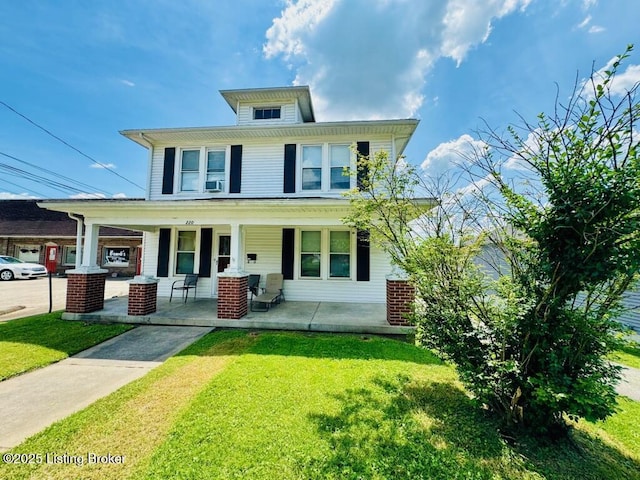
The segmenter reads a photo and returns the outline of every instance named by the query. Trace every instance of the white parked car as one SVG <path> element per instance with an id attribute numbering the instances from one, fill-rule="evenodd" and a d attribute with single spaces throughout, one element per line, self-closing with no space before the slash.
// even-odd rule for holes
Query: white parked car
<path id="1" fill-rule="evenodd" d="M 45 267 L 39 264 L 24 262 L 16 258 L 9 256 L 0 255 L 0 280 L 7 281 L 15 279 L 29 279 L 47 276 L 47 271 Z"/>

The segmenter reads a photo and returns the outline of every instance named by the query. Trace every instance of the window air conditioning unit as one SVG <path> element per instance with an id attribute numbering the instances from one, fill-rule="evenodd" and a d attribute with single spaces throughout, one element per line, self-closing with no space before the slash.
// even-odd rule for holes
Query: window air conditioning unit
<path id="1" fill-rule="evenodd" d="M 205 182 L 205 187 L 206 191 L 211 192 L 219 192 L 223 191 L 223 181 L 221 180 L 216 180 L 212 181 L 209 181 Z"/>

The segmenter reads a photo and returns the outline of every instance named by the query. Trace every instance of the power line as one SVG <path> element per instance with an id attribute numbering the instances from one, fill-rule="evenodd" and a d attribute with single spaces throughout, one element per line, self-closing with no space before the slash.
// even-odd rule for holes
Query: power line
<path id="1" fill-rule="evenodd" d="M 118 173 L 106 165 L 98 161 L 93 158 L 54 134 L 25 115 L 19 112 L 6 103 L 0 100 L 0 104 L 4 106 L 11 111 L 24 119 L 47 134 L 59 141 L 65 145 L 96 164 L 136 187 L 144 191 L 146 189 Z"/>
<path id="2" fill-rule="evenodd" d="M 0 179 L 0 182 L 6 183 L 14 186 L 31 193 L 41 198 L 45 198 L 45 196 L 40 193 L 20 185 L 13 182 L 11 182 L 5 179 Z M 9 191 L 8 193 L 12 193 L 16 195 L 20 195 L 21 194 L 13 191 Z"/>
<path id="3" fill-rule="evenodd" d="M 110 192 L 79 181 L 73 179 L 65 176 L 53 171 L 26 161 L 14 156 L 5 153 L 0 151 L 0 155 L 11 159 L 24 164 L 41 171 L 49 174 L 63 179 L 76 185 L 86 188 L 90 190 L 96 190 L 105 194 L 109 196 L 113 196 Z"/>
<path id="4" fill-rule="evenodd" d="M 4 163 L 0 163 L 0 170 L 4 170 L 7 174 L 32 181 L 44 184 L 63 193 L 73 192 L 74 193 L 84 193 L 89 194 L 91 193 L 63 183 L 56 181 L 50 179 Z"/>

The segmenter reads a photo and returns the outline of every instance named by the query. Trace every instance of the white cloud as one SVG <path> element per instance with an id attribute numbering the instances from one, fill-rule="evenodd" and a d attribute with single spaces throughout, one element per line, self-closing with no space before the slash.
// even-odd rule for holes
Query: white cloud
<path id="1" fill-rule="evenodd" d="M 271 59 L 279 57 L 296 72 L 294 84 L 312 87 L 315 109 L 320 121 L 336 119 L 366 119 L 407 117 L 414 115 L 424 102 L 423 89 L 426 76 L 439 58 L 450 57 L 460 65 L 471 48 L 486 41 L 490 36 L 492 22 L 518 10 L 524 10 L 532 0 L 488 0 L 484 2 L 424 0 L 287 0 L 284 9 L 267 31 L 263 52 L 266 58 Z"/>
<path id="2" fill-rule="evenodd" d="M 117 199 L 127 198 L 127 195 L 124 193 L 115 193 L 112 198 Z"/>
<path id="3" fill-rule="evenodd" d="M 592 34 L 604 32 L 605 30 L 605 28 L 601 26 L 594 25 L 589 28 L 588 33 Z"/>
<path id="4" fill-rule="evenodd" d="M 460 197 L 471 194 L 477 193 L 481 191 L 492 183 L 492 177 L 493 176 L 489 175 L 485 177 L 472 182 L 463 187 L 459 188 L 456 192 Z"/>
<path id="5" fill-rule="evenodd" d="M 102 199 L 106 198 L 106 195 L 101 193 L 80 193 L 78 194 L 70 195 L 69 198 L 74 199 Z"/>
<path id="6" fill-rule="evenodd" d="M 133 82 L 125 79 L 121 79 L 120 82 L 122 84 L 129 87 L 135 87 L 136 84 Z"/>
<path id="7" fill-rule="evenodd" d="M 4 200 L 25 199 L 33 199 L 40 198 L 26 193 L 16 194 L 8 192 L 0 192 L 0 199 Z"/>
<path id="8" fill-rule="evenodd" d="M 632 65 L 627 66 L 626 70 L 619 69 L 613 81 L 609 85 L 611 94 L 621 96 L 625 94 L 640 82 L 640 65 Z M 609 60 L 606 65 L 593 74 L 595 79 L 604 79 L 606 71 L 613 69 L 613 65 L 617 60 L 617 56 Z M 593 92 L 588 92 L 592 95 L 593 95 Z"/>
<path id="9" fill-rule="evenodd" d="M 535 155 L 540 151 L 539 140 L 541 133 L 542 133 L 540 129 L 535 129 L 529 133 L 522 146 L 520 154 L 527 157 Z M 529 165 L 518 155 L 512 155 L 503 165 L 505 169 L 510 170 L 526 171 L 530 169 Z"/>
<path id="10" fill-rule="evenodd" d="M 577 28 L 581 29 L 586 27 L 591 21 L 592 18 L 591 15 L 588 15 L 578 26 L 577 24 Z"/>
<path id="11" fill-rule="evenodd" d="M 467 134 L 463 134 L 457 139 L 442 143 L 428 153 L 421 165 L 422 169 L 426 170 L 432 174 L 437 174 L 442 173 L 462 163 L 468 163 L 468 159 L 473 156 L 474 152 L 478 152 L 487 147 L 483 141 L 475 139 Z"/>
<path id="12" fill-rule="evenodd" d="M 585 10 L 588 9 L 597 4 L 597 0 L 583 0 L 583 7 Z"/>
<path id="13" fill-rule="evenodd" d="M 491 32 L 493 19 L 498 19 L 516 11 L 520 6 L 520 10 L 525 10 L 531 0 L 494 0 L 479 2 L 470 2 L 466 0 L 450 0 L 443 21 L 445 27 L 441 51 L 443 55 L 455 59 L 458 65 L 462 62 L 469 49 L 479 43 L 483 43 L 488 39 Z"/>
<path id="14" fill-rule="evenodd" d="M 90 165 L 91 168 L 102 169 L 113 169 L 117 168 L 115 164 L 111 163 L 94 163 Z"/>

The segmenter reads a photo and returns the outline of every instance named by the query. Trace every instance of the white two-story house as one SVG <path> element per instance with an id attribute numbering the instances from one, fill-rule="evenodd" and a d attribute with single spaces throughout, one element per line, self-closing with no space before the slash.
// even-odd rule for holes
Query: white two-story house
<path id="1" fill-rule="evenodd" d="M 45 208 L 72 213 L 85 225 L 84 248 L 87 254 L 71 273 L 98 271 L 92 263 L 93 231 L 101 225 L 144 231 L 142 275 L 157 279 L 157 296 L 169 296 L 172 283 L 190 272 L 198 274 L 198 298 L 219 298 L 220 279 L 251 274 L 283 273 L 286 301 L 369 302 L 384 303 L 386 299 L 386 276 L 392 271 L 387 256 L 369 244 L 367 232 L 356 232 L 340 222 L 349 209 L 349 202 L 342 194 L 357 185 L 357 177 L 343 174 L 345 170 L 356 171 L 356 150 L 364 156 L 386 149 L 393 157 L 401 154 L 419 122 L 415 119 L 360 121 L 317 122 L 308 86 L 229 90 L 220 92 L 235 114 L 235 125 L 211 127 L 123 130 L 121 134 L 148 150 L 148 176 L 146 197 L 142 199 L 47 201 L 39 203 Z"/>

